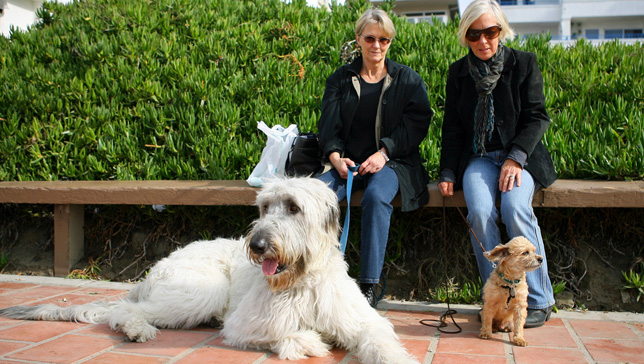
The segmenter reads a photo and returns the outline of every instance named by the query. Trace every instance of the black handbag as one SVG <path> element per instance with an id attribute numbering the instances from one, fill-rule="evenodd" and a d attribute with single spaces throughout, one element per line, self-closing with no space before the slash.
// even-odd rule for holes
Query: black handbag
<path id="1" fill-rule="evenodd" d="M 294 140 L 290 151 L 286 161 L 285 170 L 285 175 L 292 177 L 307 176 L 316 177 L 321 174 L 324 168 L 322 161 L 322 152 L 319 145 L 319 134 L 315 133 L 299 133 Z"/>

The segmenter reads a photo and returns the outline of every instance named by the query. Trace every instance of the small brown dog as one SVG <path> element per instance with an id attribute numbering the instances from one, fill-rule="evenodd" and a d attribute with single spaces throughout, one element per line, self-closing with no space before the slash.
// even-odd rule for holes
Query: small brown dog
<path id="1" fill-rule="evenodd" d="M 524 237 L 516 237 L 505 244 L 496 246 L 493 250 L 484 253 L 487 259 L 498 264 L 487 281 L 483 289 L 483 299 L 484 303 L 481 315 L 482 326 L 480 332 L 480 338 L 487 339 L 491 337 L 493 331 L 510 327 L 514 335 L 513 343 L 518 346 L 527 346 L 528 342 L 523 338 L 523 329 L 527 315 L 527 308 L 528 286 L 526 280 L 526 272 L 532 271 L 540 267 L 543 261 L 543 257 L 536 254 L 536 247 Z"/>

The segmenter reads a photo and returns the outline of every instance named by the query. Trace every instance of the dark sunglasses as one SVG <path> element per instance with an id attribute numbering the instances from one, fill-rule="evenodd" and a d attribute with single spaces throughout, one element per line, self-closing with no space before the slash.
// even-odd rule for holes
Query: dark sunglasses
<path id="1" fill-rule="evenodd" d="M 360 35 L 368 44 L 372 44 L 376 42 L 377 39 L 382 46 L 387 45 L 391 43 L 392 39 L 384 37 L 378 38 L 373 37 L 375 36 L 364 36 Z"/>
<path id="2" fill-rule="evenodd" d="M 486 39 L 490 40 L 494 39 L 498 37 L 502 28 L 496 25 L 481 30 L 473 29 L 468 29 L 465 35 L 466 39 L 471 42 L 476 42 L 480 40 L 481 35 L 484 35 Z"/>

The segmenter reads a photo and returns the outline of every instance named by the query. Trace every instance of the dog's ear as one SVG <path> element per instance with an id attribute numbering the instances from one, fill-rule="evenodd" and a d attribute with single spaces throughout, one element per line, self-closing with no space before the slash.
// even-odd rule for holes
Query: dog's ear
<path id="1" fill-rule="evenodd" d="M 507 246 L 503 245 L 497 245 L 493 250 L 485 252 L 484 255 L 489 261 L 493 262 L 497 262 L 501 260 L 508 255 L 509 255 L 509 249 Z"/>

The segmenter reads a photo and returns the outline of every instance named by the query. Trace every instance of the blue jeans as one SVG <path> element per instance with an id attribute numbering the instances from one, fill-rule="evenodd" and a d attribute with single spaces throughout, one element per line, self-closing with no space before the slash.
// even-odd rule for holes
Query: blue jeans
<path id="1" fill-rule="evenodd" d="M 362 210 L 361 231 L 361 264 L 360 283 L 378 283 L 383 266 L 386 249 L 393 206 L 391 204 L 399 189 L 398 179 L 394 170 L 387 165 L 381 170 L 375 174 L 357 175 L 353 181 L 353 191 L 364 189 L 364 193 L 361 203 Z M 335 192 L 340 202 L 346 199 L 346 186 L 347 180 L 341 177 L 334 168 L 318 177 L 318 178 L 329 185 Z"/>
<path id="2" fill-rule="evenodd" d="M 497 244 L 502 244 L 499 228 L 497 224 L 499 213 L 495 202 L 500 194 L 500 217 L 505 226 L 510 239 L 519 236 L 524 236 L 536 246 L 536 253 L 544 257 L 542 266 L 537 270 L 527 273 L 527 282 L 529 286 L 528 307 L 532 309 L 540 309 L 548 307 L 555 303 L 549 277 L 542 236 L 537 220 L 532 207 L 532 201 L 534 193 L 538 188 L 529 172 L 524 169 L 521 174 L 521 187 L 516 186 L 510 191 L 503 193 L 498 189 L 498 181 L 500 173 L 506 154 L 502 151 L 494 151 L 481 156 L 477 155 L 472 157 L 469 162 L 463 178 L 463 189 L 468 211 L 467 219 L 486 251 L 493 249 Z M 483 252 L 474 236 L 470 233 L 479 271 L 483 285 L 493 270 L 492 263 L 484 257 Z"/>

